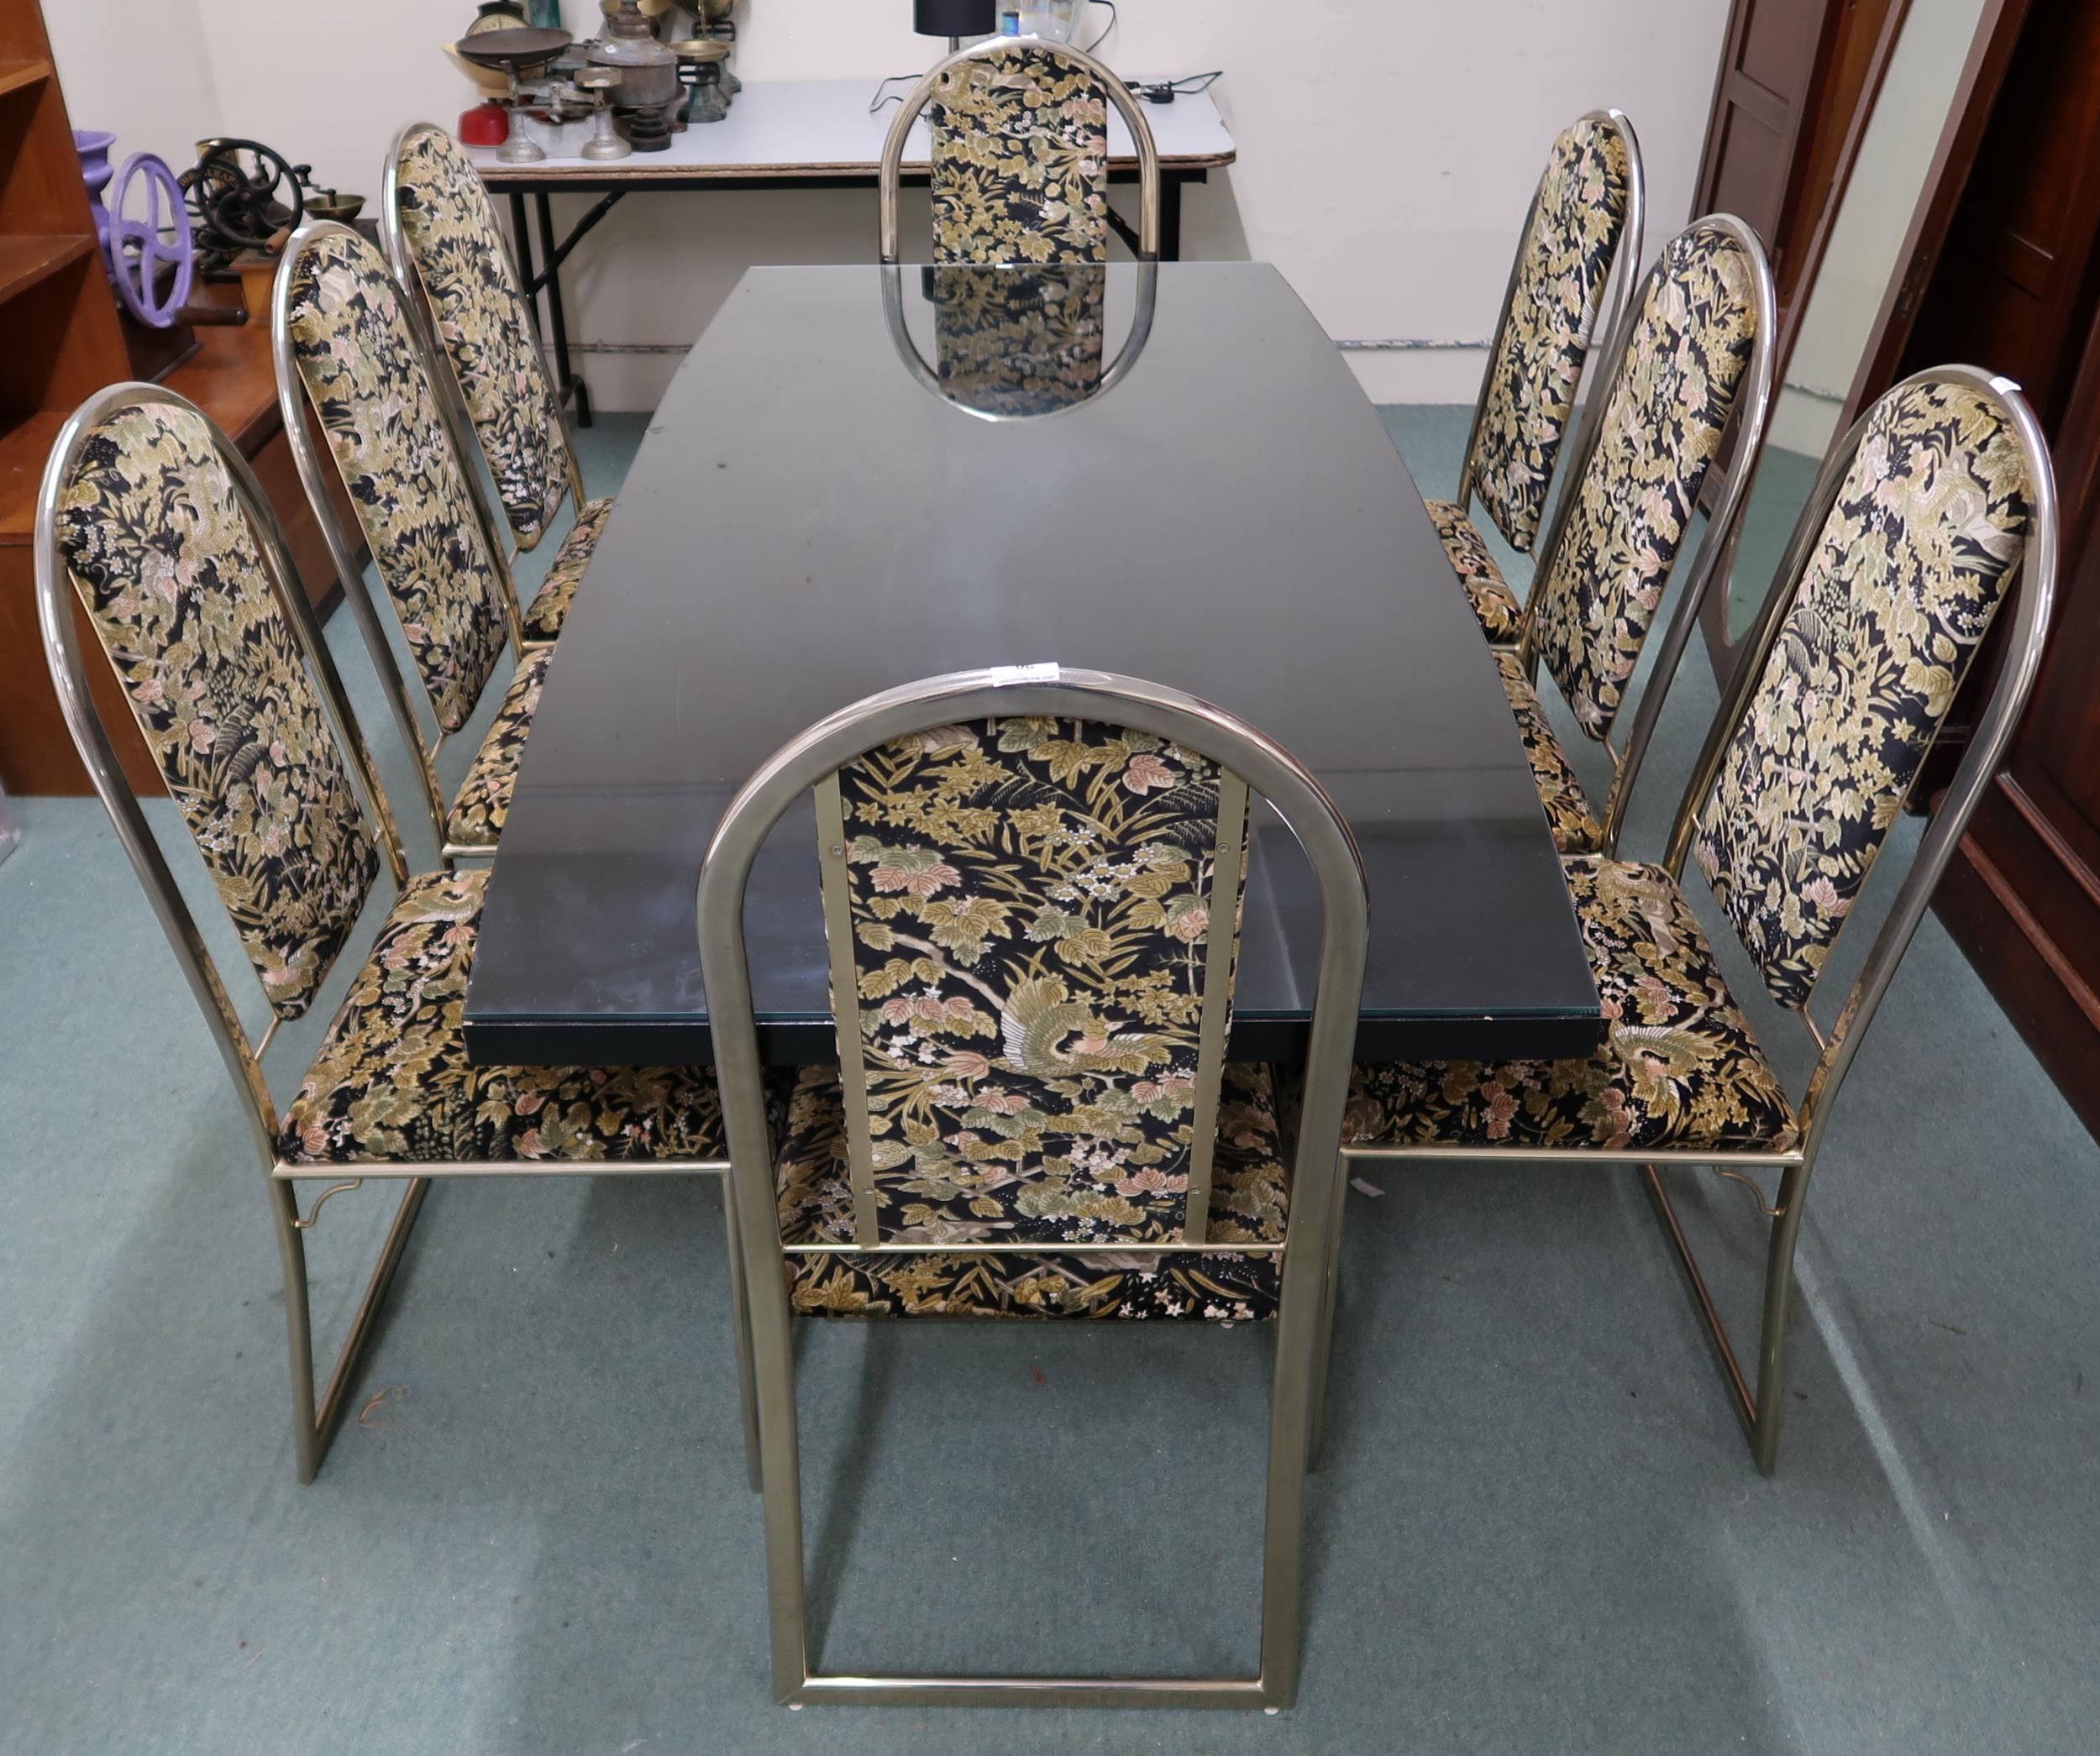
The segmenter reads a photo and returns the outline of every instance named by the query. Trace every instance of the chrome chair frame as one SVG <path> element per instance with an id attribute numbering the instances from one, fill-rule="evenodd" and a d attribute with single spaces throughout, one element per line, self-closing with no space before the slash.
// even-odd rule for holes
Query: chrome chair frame
<path id="1" fill-rule="evenodd" d="M 1364 965 L 1368 908 L 1360 859 L 1345 821 L 1315 779 L 1273 742 L 1222 710 L 1171 689 L 1112 674 L 1042 665 L 957 673 L 892 689 L 844 708 L 792 740 L 760 768 L 731 804 L 713 838 L 698 885 L 699 933 L 743 1246 L 759 1423 L 774 1691 L 780 1702 L 1283 1707 L 1296 1698 L 1303 1486 L 1313 1452 L 1341 1218 L 1341 1161 L 1331 1144 L 1340 1138 Z M 897 738 L 956 721 L 1029 716 L 1102 719 L 1179 742 L 1217 761 L 1270 803 L 1299 836 L 1321 889 L 1326 921 L 1295 1151 L 1289 1230 L 1310 1239 L 1312 1247 L 1285 1248 L 1268 1440 L 1260 1672 L 1255 1678 L 979 1677 L 813 1674 L 808 1659 L 795 1376 L 775 1183 L 743 927 L 745 894 L 757 852 L 782 814 L 854 759 Z M 1186 1243 L 1054 1246 L 1059 1255 L 1154 1255 L 1203 1248 Z"/>
<path id="2" fill-rule="evenodd" d="M 1732 239 L 1751 266 L 1756 327 L 1751 354 L 1720 440 L 1725 448 L 1732 432 L 1734 443 L 1719 494 L 1689 575 L 1666 626 L 1655 665 L 1639 695 L 1623 755 L 1605 738 L 1600 741 L 1613 766 L 1613 778 L 1601 820 L 1604 853 L 1614 855 L 1631 787 L 1649 747 L 1668 689 L 1713 583 L 1732 560 L 1754 474 L 1765 441 L 1775 374 L 1777 319 L 1775 282 L 1767 254 L 1755 230 L 1733 214 L 1714 213 L 1693 220 L 1678 236 L 1705 228 Z M 1604 414 L 1625 359 L 1647 291 L 1663 277 L 1660 257 L 1627 297 L 1594 370 L 1591 401 L 1536 558 L 1524 608 L 1517 658 L 1528 679 L 1537 679 L 1537 620 L 1583 480 L 1600 443 Z"/>
<path id="3" fill-rule="evenodd" d="M 1104 369 L 1098 385 L 1088 395 L 1063 407 L 1031 415 L 979 408 L 953 396 L 924 357 L 910 330 L 904 301 L 902 265 L 887 261 L 881 267 L 885 312 L 895 345 L 916 380 L 938 400 L 973 417 L 995 423 L 1054 417 L 1099 399 L 1120 383 L 1135 364 L 1149 338 L 1156 312 L 1158 264 L 1148 259 L 1138 264 L 1137 305 L 1130 333 L 1116 357 Z"/>
<path id="4" fill-rule="evenodd" d="M 274 284 L 270 317 L 272 359 L 281 414 L 299 479 L 366 647 L 396 729 L 411 752 L 441 858 L 448 867 L 458 858 L 493 858 L 496 844 L 454 843 L 446 838 L 447 803 L 436 765 L 449 735 L 440 726 L 433 742 L 426 746 L 412 695 L 356 558 L 359 544 L 343 527 L 331 487 L 342 485 L 341 473 L 332 454 L 324 459 L 313 435 L 320 411 L 313 407 L 297 360 L 290 328 L 291 287 L 297 266 L 307 248 L 330 235 L 345 234 L 365 240 L 353 228 L 332 221 L 305 223 L 287 240 Z M 434 365 L 433 343 L 412 292 L 382 257 L 400 301 L 443 427 L 475 510 L 475 522 L 496 580 L 497 603 L 517 663 L 539 649 L 524 644 L 518 595 L 480 483 L 478 448 L 470 448 L 448 375 Z M 498 668 L 483 689 L 504 687 L 509 680 Z"/>
<path id="5" fill-rule="evenodd" d="M 911 128 L 936 93 L 941 77 L 952 68 L 964 62 L 993 60 L 1011 52 L 1016 45 L 1031 45 L 1072 61 L 1100 82 L 1111 103 L 1122 115 L 1131 134 L 1138 157 L 1140 191 L 1139 260 L 1158 260 L 1161 223 L 1161 166 L 1156 143 L 1142 108 L 1124 82 L 1103 62 L 1082 50 L 1032 35 L 1017 37 L 1000 35 L 953 52 L 934 66 L 905 98 L 889 129 L 879 166 L 879 256 L 885 265 L 900 261 L 898 201 L 903 156 Z M 1102 176 L 1105 188 L 1109 169 L 1105 157 Z"/>
<path id="6" fill-rule="evenodd" d="M 88 434 L 125 407 L 167 404 L 203 417 L 234 484 L 280 612 L 285 615 L 358 792 L 396 897 L 410 877 L 401 838 L 369 747 L 359 728 L 273 511 L 248 461 L 193 401 L 160 385 L 133 381 L 111 385 L 90 398 L 69 418 L 53 444 L 39 491 L 34 543 L 37 608 L 46 660 L 71 738 L 182 971 L 233 1082 L 262 1165 L 284 1282 L 291 1379 L 292 1434 L 297 1480 L 312 1481 L 344 1412 L 352 1379 L 432 1181 L 444 1178 L 717 1175 L 723 1178 L 738 1363 L 748 1427 L 752 1394 L 742 1325 L 741 1269 L 727 1160 L 354 1161 L 322 1166 L 285 1162 L 276 1152 L 281 1122 L 262 1062 L 279 1030 L 275 1019 L 258 1038 L 248 1031 L 129 782 L 90 692 L 70 569 L 60 548 L 56 512 Z M 336 1359 L 318 1397 L 304 1240 L 328 1201 L 370 1179 L 407 1184 Z M 328 1182 L 303 1217 L 298 1208 L 299 1182 Z M 747 1465 L 756 1486 L 756 1453 L 747 1454 Z"/>
<path id="7" fill-rule="evenodd" d="M 1614 107 L 1589 111 L 1576 119 L 1605 125 L 1620 136 L 1627 157 L 1627 200 L 1619 241 L 1600 292 L 1598 313 L 1585 338 L 1585 364 L 1596 335 L 1613 335 L 1632 302 L 1635 270 L 1642 257 L 1646 215 L 1645 171 L 1635 131 L 1626 113 Z M 1488 354 L 1482 383 L 1462 459 L 1456 504 L 1470 516 L 1474 474 L 1482 425 L 1493 387 L 1496 360 L 1508 331 L 1529 240 L 1544 188 L 1543 174 L 1527 208 Z M 1557 459 L 1553 478 L 1565 478 Z M 1537 553 L 1536 543 L 1518 553 Z M 1567 457 L 1564 434 L 1559 459 Z"/>
<path id="8" fill-rule="evenodd" d="M 2058 502 L 2049 448 L 2034 414 L 2013 383 L 1970 366 L 1922 370 L 1903 383 L 1958 383 L 1991 397 L 2003 411 L 2025 455 L 2030 475 L 2029 533 L 2018 568 L 2016 620 L 1987 709 L 1861 967 L 1827 1033 L 1803 1005 L 1799 1015 L 1819 1054 L 1797 1114 L 1800 1143 L 1790 1151 L 1686 1151 L 1457 1145 L 1345 1146 L 1344 1161 L 1420 1159 L 1641 1166 L 1647 1195 L 1683 1275 L 1761 1473 L 1774 1473 L 1780 1434 L 1795 1257 L 1807 1192 L 1838 1092 L 1940 880 L 2013 733 L 2040 663 L 2060 565 Z M 1704 1166 L 1749 1187 L 1770 1225 L 1754 1390 L 1737 1357 L 1661 1174 L 1663 1169 Z M 1692 846 L 1698 816 L 1718 778 L 1730 739 L 1753 698 L 1819 534 L 1874 411 L 1870 406 L 1827 457 L 1730 682 L 1673 820 L 1662 864 L 1680 879 Z M 1753 1173 L 1775 1168 L 1782 1173 L 1777 1198 L 1768 1204 Z M 1696 600 L 1688 597 L 1679 618 L 1687 630 L 1696 624 Z M 1659 663 L 1649 691 L 1658 698 L 1670 681 Z M 1662 656 L 1675 666 L 1683 641 Z"/>
<path id="9" fill-rule="evenodd" d="M 448 134 L 439 125 L 415 121 L 401 127 L 390 143 L 382 170 L 380 219 L 382 252 L 398 283 L 411 294 L 409 302 L 430 357 L 444 364 L 433 376 L 463 456 L 478 460 L 483 467 L 469 472 L 492 552 L 505 555 L 506 570 L 517 555 L 537 548 L 548 534 L 545 527 L 528 542 L 517 541 L 482 473 L 488 466 L 448 350 L 444 347 L 433 310 L 400 218 L 400 164 L 407 146 L 422 134 Z M 549 377 L 544 382 L 555 411 L 568 477 L 568 495 L 578 513 L 587 502 L 580 461 L 564 403 Z M 500 224 L 495 228 L 512 281 L 520 291 L 519 323 L 532 339 L 532 355 L 544 375 L 545 360 L 533 317 L 532 296 Z"/>

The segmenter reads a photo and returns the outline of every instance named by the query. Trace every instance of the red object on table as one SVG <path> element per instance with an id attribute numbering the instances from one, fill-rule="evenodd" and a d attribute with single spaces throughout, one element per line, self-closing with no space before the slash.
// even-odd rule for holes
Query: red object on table
<path id="1" fill-rule="evenodd" d="M 507 141 L 510 128 L 507 109 L 492 100 L 461 113 L 456 136 L 462 144 L 484 146 L 501 145 Z"/>

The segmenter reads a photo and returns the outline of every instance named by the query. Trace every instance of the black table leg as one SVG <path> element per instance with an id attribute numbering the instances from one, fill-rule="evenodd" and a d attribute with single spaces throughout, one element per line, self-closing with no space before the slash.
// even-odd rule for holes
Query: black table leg
<path id="1" fill-rule="evenodd" d="M 540 317 L 537 298 L 533 295 L 534 272 L 533 245 L 528 223 L 524 197 L 522 192 L 512 191 L 508 196 L 513 252 L 529 315 L 536 334 L 540 331 Z"/>
<path id="2" fill-rule="evenodd" d="M 1162 175 L 1159 248 L 1159 259 L 1167 261 L 1179 261 L 1181 256 L 1182 202 L 1184 179 L 1179 175 L 1168 171 Z"/>
<path id="3" fill-rule="evenodd" d="M 586 385 L 572 371 L 560 279 L 555 259 L 557 246 L 554 238 L 549 197 L 543 191 L 534 195 L 542 250 L 550 263 L 545 283 L 550 335 L 556 368 L 559 395 L 564 402 L 574 395 L 578 427 L 589 427 L 593 424 Z"/>

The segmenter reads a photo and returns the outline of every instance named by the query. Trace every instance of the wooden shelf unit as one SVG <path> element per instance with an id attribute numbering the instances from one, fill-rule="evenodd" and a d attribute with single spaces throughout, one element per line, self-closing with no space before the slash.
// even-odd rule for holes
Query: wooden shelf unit
<path id="1" fill-rule="evenodd" d="M 34 601 L 33 539 L 37 493 L 51 445 L 71 412 L 97 389 L 134 376 L 37 0 L 0 0 L 0 783 L 13 795 L 85 793 L 88 785 L 64 726 L 45 663 Z M 318 525 L 300 487 L 278 409 L 265 322 L 201 330 L 199 351 L 165 375 L 165 384 L 204 407 L 249 458 L 283 526 L 302 579 L 318 604 L 333 599 L 338 584 Z M 135 787 L 157 794 L 162 784 L 110 671 L 92 668 L 94 692 Z M 347 528 L 358 527 L 346 498 L 339 505 Z"/>

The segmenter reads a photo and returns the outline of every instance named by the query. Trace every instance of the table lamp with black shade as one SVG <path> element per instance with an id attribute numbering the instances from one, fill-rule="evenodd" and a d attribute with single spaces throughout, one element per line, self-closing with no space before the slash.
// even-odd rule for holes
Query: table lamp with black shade
<path id="1" fill-rule="evenodd" d="M 914 0 L 915 30 L 919 34 L 948 37 L 951 51 L 959 49 L 962 37 L 990 35 L 996 29 L 996 0 Z"/>

